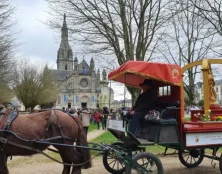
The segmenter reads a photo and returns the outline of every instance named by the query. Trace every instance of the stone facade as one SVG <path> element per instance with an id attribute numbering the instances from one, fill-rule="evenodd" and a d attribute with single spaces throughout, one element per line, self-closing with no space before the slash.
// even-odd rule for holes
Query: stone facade
<path id="1" fill-rule="evenodd" d="M 222 105 L 222 80 L 215 80 L 215 85 L 214 89 L 215 88 L 217 103 L 221 105 Z M 204 95 L 203 84 L 202 82 L 198 82 L 196 85 L 195 92 L 195 102 L 200 102 L 198 101 L 203 100 Z"/>
<path id="2" fill-rule="evenodd" d="M 105 106 L 109 107 L 110 103 L 113 103 L 114 99 L 114 94 L 112 89 L 108 87 L 109 81 L 108 83 L 105 70 L 103 70 L 103 80 L 100 79 L 100 72 L 99 68 L 95 73 L 95 66 L 93 58 L 91 58 L 89 65 L 84 58 L 82 60 L 79 64 L 77 56 L 73 61 L 73 53 L 68 41 L 68 30 L 66 22 L 66 17 L 64 14 L 64 18 L 63 25 L 61 31 L 61 43 L 58 51 L 57 58 L 57 70 L 51 70 L 57 81 L 60 89 L 60 93 L 58 94 L 58 98 L 56 102 L 55 108 L 61 109 L 64 108 L 80 108 L 86 106 L 89 108 L 95 108 L 99 105 L 100 108 Z"/>

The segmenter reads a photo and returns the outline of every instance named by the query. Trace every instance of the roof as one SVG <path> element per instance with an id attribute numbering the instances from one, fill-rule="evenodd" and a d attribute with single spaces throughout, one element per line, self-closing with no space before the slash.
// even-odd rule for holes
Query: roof
<path id="1" fill-rule="evenodd" d="M 55 70 L 51 69 L 52 75 L 58 80 L 63 80 L 68 77 L 72 74 L 72 71 L 62 70 Z"/>
<path id="2" fill-rule="evenodd" d="M 157 81 L 163 82 L 179 86 L 182 84 L 181 71 L 181 67 L 175 64 L 157 63 L 153 62 L 135 61 L 128 61 L 115 70 L 109 73 L 108 77 L 111 81 L 112 80 L 124 83 L 124 84 L 136 87 L 139 87 L 139 84 L 143 82 L 145 78 L 146 79 L 154 79 Z"/>
<path id="3" fill-rule="evenodd" d="M 123 104 L 124 102 L 124 100 L 113 100 L 115 101 L 111 104 Z M 130 99 L 125 99 L 125 103 L 131 103 L 133 101 Z"/>

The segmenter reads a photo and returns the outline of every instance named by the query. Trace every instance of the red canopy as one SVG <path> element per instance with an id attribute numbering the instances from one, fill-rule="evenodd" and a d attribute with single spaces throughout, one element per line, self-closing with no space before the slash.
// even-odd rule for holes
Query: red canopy
<path id="1" fill-rule="evenodd" d="M 178 86 L 182 85 L 181 84 L 181 67 L 175 64 L 156 63 L 152 62 L 136 61 L 128 61 L 115 70 L 109 73 L 108 78 L 115 81 L 125 83 L 123 84 L 130 85 L 135 87 L 139 87 L 139 84 L 143 82 L 145 78 L 146 79 L 154 79 L 161 82 L 172 84 Z"/>

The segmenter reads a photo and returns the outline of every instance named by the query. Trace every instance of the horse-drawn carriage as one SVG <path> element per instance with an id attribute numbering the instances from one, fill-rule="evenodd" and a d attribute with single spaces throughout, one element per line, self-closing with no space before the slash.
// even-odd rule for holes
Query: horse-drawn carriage
<path id="1" fill-rule="evenodd" d="M 215 155 L 222 144 L 222 122 L 218 121 L 204 121 L 194 119 L 195 114 L 203 114 L 205 111 L 205 116 L 209 113 L 208 109 L 212 109 L 211 114 L 214 118 L 222 114 L 222 110 L 219 109 L 213 99 L 212 92 L 214 89 L 208 86 L 209 80 L 214 86 L 210 64 L 222 63 L 222 60 L 205 60 L 190 64 L 182 68 L 177 65 L 171 64 L 156 63 L 133 61 L 127 62 L 109 74 L 109 79 L 120 82 L 130 86 L 137 87 L 145 79 L 152 79 L 154 85 L 158 90 L 159 95 L 157 104 L 161 111 L 160 119 L 143 119 L 140 126 L 135 135 L 131 134 L 128 130 L 129 120 L 123 116 L 123 120 L 108 119 L 108 129 L 119 141 L 109 145 L 101 143 L 88 145 L 80 123 L 78 119 L 62 112 L 57 110 L 52 110 L 28 115 L 24 117 L 20 116 L 16 118 L 17 114 L 4 108 L 0 108 L 1 113 L 0 118 L 0 174 L 8 174 L 6 163 L 8 156 L 17 155 L 30 155 L 36 153 L 40 153 L 44 154 L 43 150 L 52 145 L 57 149 L 64 161 L 60 162 L 64 165 L 63 174 L 70 174 L 70 167 L 73 167 L 72 174 L 81 174 L 81 168 L 87 168 L 91 167 L 89 150 L 95 150 L 103 154 L 103 162 L 104 166 L 110 173 L 119 174 L 124 173 L 128 174 L 139 173 L 154 173 L 163 174 L 163 167 L 161 162 L 158 157 L 149 152 L 145 152 L 147 146 L 158 144 L 165 147 L 178 150 L 179 161 L 187 167 L 195 167 L 199 165 L 205 157 L 220 161 L 220 169 L 222 172 L 222 158 Z M 193 111 L 191 121 L 186 121 L 184 117 L 184 103 L 183 76 L 184 71 L 198 65 L 202 65 L 204 93 L 204 110 L 197 111 Z M 212 155 L 204 154 L 206 148 L 212 149 Z"/>
<path id="2" fill-rule="evenodd" d="M 153 80 L 155 88 L 157 88 L 159 93 L 158 100 L 156 103 L 156 107 L 161 109 L 161 114 L 159 119 L 147 119 L 143 118 L 140 123 L 140 127 L 134 135 L 128 131 L 129 120 L 125 118 L 121 120 L 108 120 L 108 130 L 119 139 L 118 145 L 126 149 L 130 148 L 135 151 L 139 151 L 141 147 L 157 144 L 166 147 L 166 149 L 171 148 L 177 150 L 179 159 L 182 164 L 188 168 L 198 166 L 202 161 L 204 157 L 219 161 L 219 167 L 222 174 L 222 156 L 217 156 L 217 151 L 222 145 L 222 121 L 215 121 L 217 117 L 222 116 L 222 111 L 219 105 L 216 104 L 216 99 L 212 100 L 214 97 L 214 87 L 215 83 L 212 75 L 211 64 L 221 64 L 222 60 L 215 59 L 211 60 L 204 59 L 200 61 L 192 63 L 182 68 L 177 65 L 169 64 L 130 61 L 124 64 L 109 74 L 109 79 L 120 82 L 130 86 L 139 87 L 139 84 L 145 79 L 149 79 Z M 204 109 L 191 111 L 191 121 L 187 121 L 184 117 L 184 100 L 183 75 L 185 71 L 198 65 L 202 65 L 204 94 Z M 161 163 L 150 153 L 141 152 L 131 157 L 143 166 L 147 173 L 157 171 L 157 173 L 163 173 L 163 168 Z M 110 164 L 107 168 L 108 172 L 121 174 L 125 170 L 130 173 L 136 168 L 135 166 L 123 165 L 122 161 L 112 154 L 109 160 Z M 211 149 L 213 155 L 205 154 L 205 149 Z M 107 161 L 105 157 L 103 161 Z M 155 165 L 156 169 L 152 169 Z"/>

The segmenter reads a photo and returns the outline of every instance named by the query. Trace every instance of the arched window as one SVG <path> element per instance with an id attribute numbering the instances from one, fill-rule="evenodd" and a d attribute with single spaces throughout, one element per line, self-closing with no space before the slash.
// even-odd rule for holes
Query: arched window
<path id="1" fill-rule="evenodd" d="M 65 68 L 65 70 L 68 70 L 68 67 L 66 63 Z"/>

